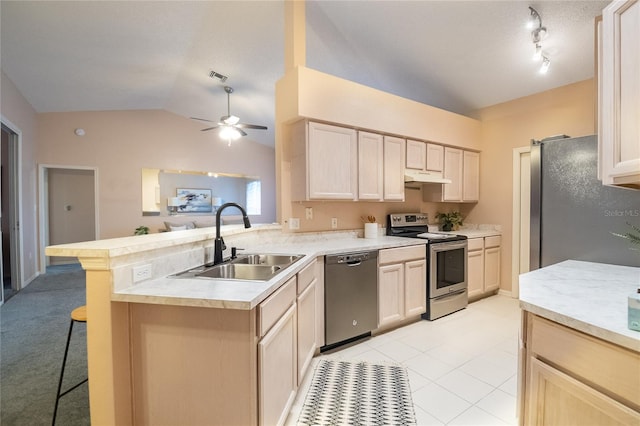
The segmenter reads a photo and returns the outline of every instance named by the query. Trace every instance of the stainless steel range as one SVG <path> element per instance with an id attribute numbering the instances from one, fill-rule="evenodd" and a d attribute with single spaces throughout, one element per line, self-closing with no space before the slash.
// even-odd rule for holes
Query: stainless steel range
<path id="1" fill-rule="evenodd" d="M 411 238 L 421 238 L 427 241 L 427 312 L 422 315 L 424 319 L 433 320 L 465 308 L 468 303 L 467 276 L 467 237 L 460 235 L 428 232 L 428 216 L 424 213 L 400 213 L 387 215 L 387 235 Z"/>

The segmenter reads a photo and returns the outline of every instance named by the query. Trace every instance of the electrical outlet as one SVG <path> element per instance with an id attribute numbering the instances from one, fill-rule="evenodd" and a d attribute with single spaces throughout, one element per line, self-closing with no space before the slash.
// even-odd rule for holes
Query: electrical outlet
<path id="1" fill-rule="evenodd" d="M 313 218 L 313 211 L 312 207 L 307 207 L 305 210 L 306 215 L 306 219 L 308 220 L 312 220 Z"/>
<path id="2" fill-rule="evenodd" d="M 150 279 L 152 275 L 152 264 L 147 264 L 139 266 L 132 268 L 133 275 L 132 279 L 134 284 L 135 283 L 145 280 Z"/>
<path id="3" fill-rule="evenodd" d="M 299 218 L 290 218 L 289 221 L 289 229 L 294 230 L 296 230 L 300 228 L 300 222 Z"/>
<path id="4" fill-rule="evenodd" d="M 338 219 L 336 218 L 331 218 L 331 228 L 333 229 L 337 229 L 338 227 Z"/>

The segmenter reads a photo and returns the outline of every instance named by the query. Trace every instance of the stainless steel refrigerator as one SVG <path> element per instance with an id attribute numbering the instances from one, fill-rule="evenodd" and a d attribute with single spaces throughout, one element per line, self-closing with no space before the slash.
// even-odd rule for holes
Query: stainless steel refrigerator
<path id="1" fill-rule="evenodd" d="M 530 266 L 532 270 L 570 259 L 630 266 L 640 266 L 640 251 L 634 250 L 629 240 L 613 235 L 634 232 L 630 225 L 640 227 L 640 190 L 604 186 L 597 177 L 597 166 L 598 152 L 596 135 L 575 138 L 557 137 L 531 142 L 531 237 Z"/>

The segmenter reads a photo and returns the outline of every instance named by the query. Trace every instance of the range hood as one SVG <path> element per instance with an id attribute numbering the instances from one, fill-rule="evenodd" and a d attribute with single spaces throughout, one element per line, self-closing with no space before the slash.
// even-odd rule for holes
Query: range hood
<path id="1" fill-rule="evenodd" d="M 404 178 L 405 184 L 419 184 L 423 183 L 446 184 L 453 182 L 449 179 L 444 178 L 442 172 L 426 171 L 417 170 L 409 169 L 405 169 Z"/>

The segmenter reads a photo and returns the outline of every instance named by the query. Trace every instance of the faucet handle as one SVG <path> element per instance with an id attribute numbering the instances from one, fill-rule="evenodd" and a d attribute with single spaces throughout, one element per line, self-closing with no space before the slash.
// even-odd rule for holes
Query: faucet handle
<path id="1" fill-rule="evenodd" d="M 223 251 L 227 249 L 227 247 L 225 243 L 223 238 L 221 236 L 220 238 L 221 248 Z"/>

